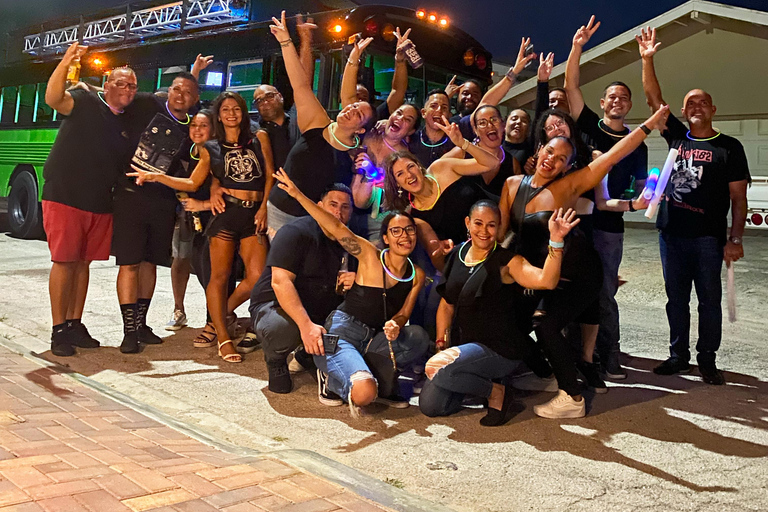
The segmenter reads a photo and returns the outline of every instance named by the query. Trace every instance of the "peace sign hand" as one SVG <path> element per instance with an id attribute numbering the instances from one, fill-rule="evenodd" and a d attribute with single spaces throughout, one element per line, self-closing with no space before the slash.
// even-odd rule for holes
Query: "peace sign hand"
<path id="1" fill-rule="evenodd" d="M 281 13 L 281 18 L 279 21 L 276 17 L 272 17 L 272 21 L 273 23 L 270 27 L 270 31 L 276 38 L 279 42 L 283 42 L 290 39 L 290 34 L 286 25 L 285 12 L 284 9 Z"/>
<path id="2" fill-rule="evenodd" d="M 647 29 L 641 29 L 641 36 L 635 36 L 635 38 L 638 43 L 641 58 L 648 59 L 653 57 L 661 44 L 660 42 L 656 42 L 656 28 L 652 28 L 648 27 Z"/>
<path id="3" fill-rule="evenodd" d="M 579 47 L 583 47 L 590 39 L 600 26 L 601 22 L 595 23 L 595 17 L 593 14 L 586 26 L 581 26 L 577 31 L 573 39 L 573 45 Z"/>
<path id="4" fill-rule="evenodd" d="M 296 28 L 298 33 L 301 40 L 306 40 L 311 41 L 312 37 L 312 32 L 318 28 L 314 21 L 312 17 L 308 17 L 305 23 L 302 13 L 296 15 L 297 23 Z"/>
<path id="5" fill-rule="evenodd" d="M 538 70 L 537 78 L 539 82 L 545 82 L 549 80 L 553 67 L 554 54 L 551 52 L 549 52 L 545 59 L 543 51 L 540 56 L 540 62 Z"/>
<path id="6" fill-rule="evenodd" d="M 408 37 L 411 31 L 409 27 L 401 36 L 399 27 L 397 27 L 394 34 L 397 39 L 396 51 L 396 55 L 399 54 L 403 54 L 406 46 L 410 43 L 412 43 Z"/>
<path id="7" fill-rule="evenodd" d="M 438 122 L 434 124 L 442 131 L 448 136 L 455 146 L 460 147 L 463 145 L 465 139 L 464 138 L 459 127 L 456 123 L 450 123 L 446 117 L 442 116 L 443 125 Z"/>

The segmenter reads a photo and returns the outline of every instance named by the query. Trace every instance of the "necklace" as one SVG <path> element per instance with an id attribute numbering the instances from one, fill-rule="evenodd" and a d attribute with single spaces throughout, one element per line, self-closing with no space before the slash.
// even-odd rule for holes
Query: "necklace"
<path id="1" fill-rule="evenodd" d="M 386 138 L 382 137 L 382 140 L 387 147 L 393 152 L 396 152 L 397 150 L 387 142 Z"/>
<path id="2" fill-rule="evenodd" d="M 193 150 L 196 146 L 196 144 L 193 144 L 190 148 L 190 157 L 194 160 L 200 160 L 200 157 L 195 157 L 193 153 Z"/>
<path id="3" fill-rule="evenodd" d="M 441 141 L 435 144 L 430 144 L 424 140 L 424 137 L 425 131 L 422 131 L 420 135 L 420 139 L 422 144 L 426 147 L 433 148 L 441 146 L 444 144 L 448 141 L 448 137 L 446 134 L 441 140 Z"/>
<path id="4" fill-rule="evenodd" d="M 189 114 L 185 113 L 186 117 L 186 121 L 181 121 L 170 111 L 168 102 L 166 100 L 166 102 L 165 106 L 167 111 L 172 118 L 173 119 L 180 124 L 184 125 L 189 124 L 190 120 L 190 118 Z"/>
<path id="5" fill-rule="evenodd" d="M 461 244 L 458 251 L 458 255 L 460 260 L 465 266 L 470 267 L 470 273 L 472 273 L 475 267 L 481 264 L 488 259 L 488 258 L 495 250 L 497 246 L 497 242 L 494 242 L 494 247 L 489 252 L 486 257 L 479 261 L 470 263 L 466 262 L 464 258 L 461 254 L 462 248 L 470 242 L 466 241 Z M 468 255 L 469 250 L 468 248 L 465 256 Z"/>
<path id="6" fill-rule="evenodd" d="M 221 146 L 228 149 L 235 149 L 243 147 L 238 142 L 232 143 L 230 143 L 235 145 L 228 145 L 228 141 L 222 141 L 224 142 L 220 142 Z"/>
<path id="7" fill-rule="evenodd" d="M 425 175 L 426 178 L 432 180 L 437 188 L 437 193 L 436 197 L 434 201 L 428 208 L 420 209 L 413 204 L 410 192 L 409 193 L 409 203 L 414 209 L 422 211 L 427 210 L 431 210 L 435 205 L 440 198 L 441 192 L 440 186 L 437 180 L 433 176 L 429 175 Z"/>
<path id="8" fill-rule="evenodd" d="M 686 135 L 689 140 L 693 141 L 702 142 L 712 140 L 720 136 L 722 132 L 717 131 L 716 135 L 713 136 L 708 138 L 695 138 L 691 136 L 691 134 L 690 130 L 689 130 Z"/>
<path id="9" fill-rule="evenodd" d="M 355 143 L 353 146 L 347 145 L 340 141 L 335 134 L 335 130 L 329 125 L 329 131 L 334 140 L 339 144 L 348 150 L 355 149 L 360 146 L 360 138 L 356 134 L 354 135 L 355 139 Z M 333 125 L 337 126 L 337 123 L 334 122 Z"/>
<path id="10" fill-rule="evenodd" d="M 406 258 L 410 264 L 411 268 L 411 276 L 408 278 L 402 278 L 398 277 L 391 272 L 387 266 L 385 262 L 385 253 L 389 252 L 389 247 L 385 249 L 380 252 L 380 260 L 384 270 L 388 276 L 395 280 L 399 282 L 408 282 L 413 280 L 415 276 L 415 268 L 413 263 L 410 258 Z M 382 283 L 385 290 L 386 288 L 386 283 Z"/>
<path id="11" fill-rule="evenodd" d="M 598 122 L 598 128 L 605 133 L 612 137 L 617 138 L 623 138 L 628 134 L 621 135 L 617 134 L 607 131 L 604 127 L 604 122 L 601 118 Z M 629 129 L 630 128 L 626 125 L 622 125 L 627 129 Z"/>
<path id="12" fill-rule="evenodd" d="M 98 96 L 101 100 L 112 112 L 116 114 L 121 114 L 125 111 L 121 109 L 117 109 L 108 104 L 104 97 L 104 96 L 103 92 L 98 92 L 97 94 Z"/>

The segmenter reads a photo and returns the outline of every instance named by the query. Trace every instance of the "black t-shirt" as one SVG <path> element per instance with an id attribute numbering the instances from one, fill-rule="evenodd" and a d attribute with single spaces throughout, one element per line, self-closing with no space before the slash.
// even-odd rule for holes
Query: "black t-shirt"
<path id="1" fill-rule="evenodd" d="M 339 306 L 343 298 L 335 293 L 336 281 L 345 252 L 339 243 L 328 238 L 314 219 L 307 216 L 288 223 L 279 230 L 272 241 L 265 268 L 252 291 L 251 298 L 251 309 L 260 304 L 277 300 L 271 285 L 272 267 L 282 268 L 296 275 L 294 283 L 300 299 L 309 317 L 314 323 L 322 325 L 328 314 Z"/>
<path id="2" fill-rule="evenodd" d="M 647 180 L 648 152 L 647 147 L 643 142 L 639 147 L 613 167 L 608 174 L 608 189 L 609 197 L 613 199 L 624 199 L 624 191 L 630 186 L 632 176 L 637 180 Z M 577 125 L 590 140 L 589 145 L 602 152 L 606 152 L 631 131 L 627 127 L 620 132 L 616 132 L 605 126 L 600 117 L 585 105 L 577 121 Z M 593 213 L 594 228 L 607 232 L 620 233 L 624 232 L 623 212 L 612 212 L 595 209 Z"/>
<path id="3" fill-rule="evenodd" d="M 323 138 L 324 127 L 311 129 L 303 133 L 288 155 L 284 170 L 299 189 L 310 199 L 314 202 L 319 201 L 324 190 L 333 183 L 335 176 L 334 148 Z M 291 198 L 285 191 L 276 186 L 271 189 L 269 200 L 272 204 L 283 212 L 293 216 L 306 216 L 306 212 L 295 199 Z"/>
<path id="4" fill-rule="evenodd" d="M 423 166 L 427 168 L 435 161 L 442 157 L 449 151 L 455 147 L 449 138 L 445 135 L 435 143 L 431 142 L 426 133 L 426 129 L 422 128 L 410 137 L 409 148 Z"/>
<path id="5" fill-rule="evenodd" d="M 243 146 L 239 145 L 230 145 L 217 140 L 205 142 L 205 147 L 208 151 L 210 156 L 211 172 L 219 181 L 223 188 L 252 191 L 263 191 L 266 180 L 266 169 L 259 139 L 254 138 Z"/>
<path id="6" fill-rule="evenodd" d="M 472 114 L 464 115 L 456 114 L 449 119 L 450 123 L 457 123 L 463 136 L 463 137 L 471 142 L 477 137 L 471 124 L 471 118 Z"/>
<path id="7" fill-rule="evenodd" d="M 258 128 L 265 131 L 269 137 L 273 155 L 274 169 L 284 168 L 287 160 L 288 155 L 295 144 L 301 135 L 296 120 L 295 104 L 286 115 L 282 125 L 269 121 L 260 120 L 258 123 Z"/>
<path id="8" fill-rule="evenodd" d="M 523 169 L 529 156 L 531 156 L 533 152 L 531 147 L 532 145 L 527 141 L 519 143 L 513 143 L 505 140 L 503 144 L 504 150 L 519 163 L 521 171 Z"/>
<path id="9" fill-rule="evenodd" d="M 708 236 L 717 237 L 721 244 L 725 244 L 727 233 L 727 216 L 730 206 L 729 182 L 749 180 L 750 176 L 747 160 L 742 144 L 736 139 L 722 133 L 709 140 L 690 140 L 686 125 L 670 114 L 667 123 L 667 130 L 661 134 L 667 140 L 669 147 L 678 149 L 679 153 L 665 192 L 666 199 L 662 201 L 657 221 L 657 227 L 666 233 L 685 238 Z"/>
<path id="10" fill-rule="evenodd" d="M 63 119 L 53 146 L 44 166 L 43 199 L 63 204 L 93 213 L 110 213 L 112 209 L 112 191 L 118 177 L 124 172 L 134 148 L 128 132 L 128 120 L 124 114 L 115 115 L 96 93 L 73 89 L 71 93 L 74 103 L 71 114 Z"/>

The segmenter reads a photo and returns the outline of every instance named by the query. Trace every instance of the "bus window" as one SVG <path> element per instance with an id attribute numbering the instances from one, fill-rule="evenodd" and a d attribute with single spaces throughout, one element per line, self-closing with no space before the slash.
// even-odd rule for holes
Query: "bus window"
<path id="1" fill-rule="evenodd" d="M 45 102 L 45 94 L 47 86 L 47 83 L 39 83 L 37 86 L 37 96 L 35 114 L 33 122 L 40 123 L 47 123 L 53 121 L 53 111 Z"/>
<path id="2" fill-rule="evenodd" d="M 7 124 L 11 124 L 15 122 L 17 95 L 17 87 L 4 87 L 2 90 L 2 103 L 0 103 L 0 123 Z"/>
<path id="3" fill-rule="evenodd" d="M 22 124 L 28 124 L 32 123 L 35 109 L 36 89 L 35 83 L 30 85 L 23 85 L 19 87 L 19 95 L 18 110 L 16 122 Z"/>
<path id="4" fill-rule="evenodd" d="M 224 77 L 223 64 L 219 62 L 213 62 L 210 66 L 201 72 L 199 78 L 199 84 L 200 100 L 204 102 L 209 102 L 214 100 L 222 90 L 224 85 Z"/>
<path id="5" fill-rule="evenodd" d="M 181 72 L 187 71 L 187 68 L 184 66 L 174 66 L 166 68 L 158 68 L 158 76 L 157 85 L 156 89 L 163 89 L 167 90 L 171 85 L 176 76 Z"/>
<path id="6" fill-rule="evenodd" d="M 157 79 L 157 69 L 141 69 L 139 70 L 134 70 L 135 72 L 138 84 L 138 91 L 154 93 L 156 89 Z"/>
<path id="7" fill-rule="evenodd" d="M 263 59 L 250 59 L 252 60 L 234 61 L 230 61 L 227 76 L 227 85 L 226 90 L 239 93 L 245 100 L 247 105 L 251 106 L 254 91 L 256 87 L 262 83 L 263 75 Z"/>

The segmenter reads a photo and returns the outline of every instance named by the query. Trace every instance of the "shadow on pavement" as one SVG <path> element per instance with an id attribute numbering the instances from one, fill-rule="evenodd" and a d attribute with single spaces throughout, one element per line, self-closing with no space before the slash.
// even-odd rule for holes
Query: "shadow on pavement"
<path id="1" fill-rule="evenodd" d="M 535 417 L 531 407 L 552 398 L 552 393 L 517 392 L 526 409 L 505 426 L 498 428 L 479 427 L 478 421 L 486 412 L 471 408 L 448 418 L 429 418 L 420 414 L 418 408 L 391 409 L 375 404 L 367 408 L 367 415 L 357 420 L 352 419 L 346 407 L 326 407 L 318 402 L 316 383 L 308 373 L 294 375 L 294 391 L 286 396 L 269 392 L 266 387 L 261 390 L 276 413 L 289 417 L 335 419 L 359 431 L 373 433 L 360 442 L 338 446 L 335 451 L 353 452 L 410 431 L 426 438 L 434 436 L 428 429 L 440 424 L 453 430 L 448 438 L 463 443 L 523 442 L 543 452 L 565 452 L 594 461 L 617 463 L 698 492 L 736 492 L 735 488 L 698 485 L 642 461 L 628 457 L 611 445 L 619 435 L 633 435 L 664 442 L 692 445 L 711 454 L 749 458 L 768 457 L 768 446 L 718 434 L 697 425 L 696 420 L 720 420 L 768 431 L 768 423 L 765 418 L 768 407 L 768 383 L 747 375 L 725 372 L 727 386 L 708 386 L 697 376 L 656 376 L 651 369 L 661 361 L 645 358 L 624 356 L 629 379 L 610 387 L 608 394 L 596 396 L 587 392 L 588 416 L 575 420 L 549 420 Z M 241 364 L 226 363 L 217 356 L 215 348 L 193 349 L 191 340 L 200 330 L 188 328 L 166 339 L 162 345 L 146 346 L 140 354 L 127 355 L 112 347 L 89 350 L 78 349 L 78 355 L 62 359 L 46 352 L 39 356 L 87 377 L 108 369 L 127 374 L 150 372 L 144 378 L 162 378 L 181 375 L 225 372 L 267 381 L 267 373 L 261 350 L 247 355 Z M 157 373 L 154 362 L 189 360 L 205 367 L 185 372 L 168 374 Z M 46 379 L 28 373 L 29 379 L 47 388 Z"/>

